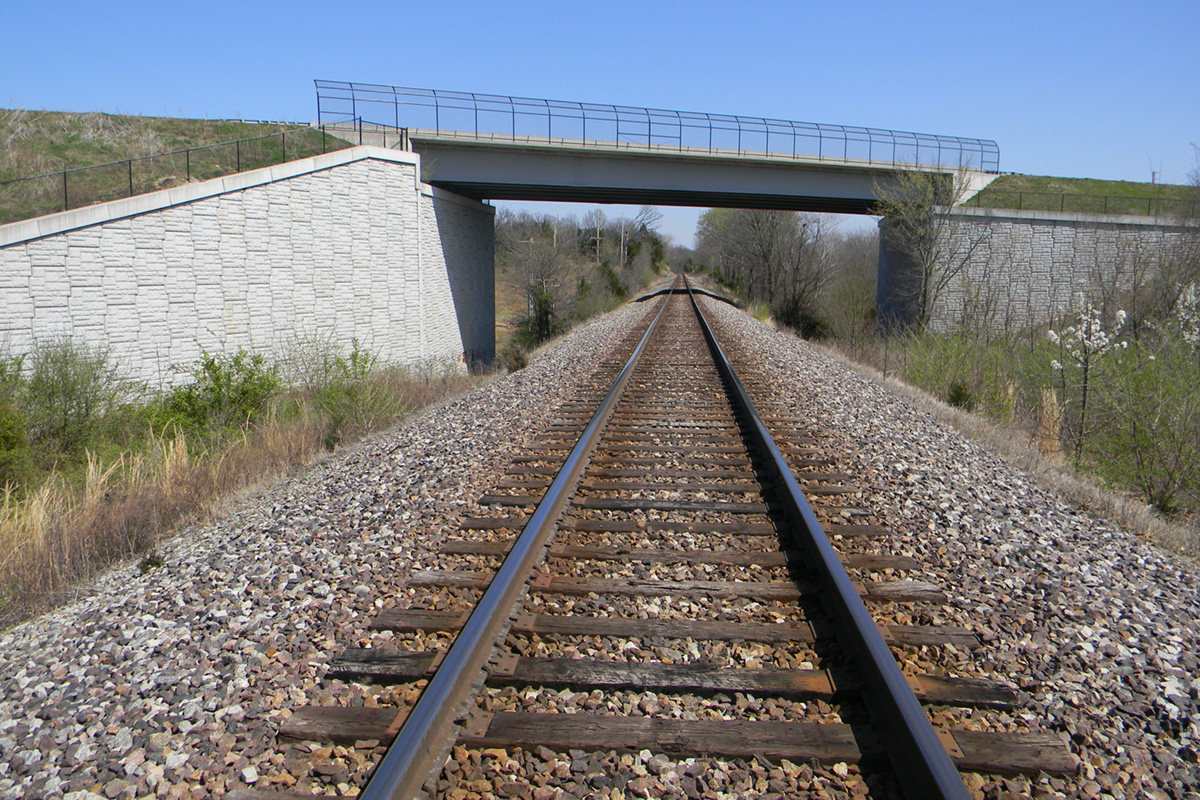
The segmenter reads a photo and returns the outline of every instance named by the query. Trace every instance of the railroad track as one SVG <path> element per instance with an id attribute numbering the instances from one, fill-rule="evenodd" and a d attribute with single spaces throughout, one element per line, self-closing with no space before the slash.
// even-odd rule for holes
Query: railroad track
<path id="1" fill-rule="evenodd" d="M 1020 694 L 1007 684 L 915 669 L 906 655 L 938 648 L 965 655 L 981 645 L 967 629 L 899 623 L 889 609 L 914 609 L 946 601 L 941 588 L 918 580 L 919 562 L 886 554 L 886 531 L 862 505 L 861 492 L 790 410 L 764 405 L 761 415 L 721 351 L 688 290 L 678 280 L 644 331 L 634 331 L 579 398 L 557 410 L 557 420 L 479 503 L 486 513 L 465 521 L 441 549 L 439 568 L 412 573 L 406 596 L 372 622 L 392 637 L 368 647 L 348 646 L 326 678 L 421 687 L 420 700 L 397 708 L 301 707 L 280 730 L 279 737 L 344 745 L 391 743 L 362 795 L 373 799 L 437 794 L 477 797 L 485 792 L 466 767 L 503 759 L 513 797 L 527 797 L 550 776 L 592 778 L 582 753 L 616 751 L 691 761 L 684 779 L 705 787 L 707 767 L 756 764 L 760 770 L 722 770 L 732 792 L 795 794 L 833 785 L 856 796 L 970 797 L 958 770 L 996 774 L 1073 773 L 1077 764 L 1058 734 L 1014 730 L 1008 724 L 933 727 L 924 707 L 950 719 L 1019 706 Z M 602 788 L 618 785 L 636 797 L 655 794 L 654 772 L 631 768 L 599 779 Z M 763 785 L 744 782 L 750 773 L 783 776 Z M 537 755 L 513 771 L 515 748 Z M 277 796 L 244 790 L 242 798 Z"/>

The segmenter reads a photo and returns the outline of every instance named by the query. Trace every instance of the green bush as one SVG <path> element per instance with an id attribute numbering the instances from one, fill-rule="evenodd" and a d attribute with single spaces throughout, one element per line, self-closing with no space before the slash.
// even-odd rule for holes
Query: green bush
<path id="1" fill-rule="evenodd" d="M 1036 420 L 1041 401 L 1041 389 L 1053 385 L 1053 347 L 1043 340 L 1030 345 L 1007 339 L 986 340 L 960 334 L 942 334 L 925 331 L 910 334 L 893 340 L 900 352 L 897 357 L 905 379 L 954 405 L 969 402 L 968 410 L 975 410 L 992 419 L 1006 423 L 1021 419 Z"/>
<path id="2" fill-rule="evenodd" d="M 1181 506 L 1181 495 L 1189 495 L 1192 503 L 1200 499 L 1200 396 L 1195 392 L 1200 383 L 1200 371 L 1193 348 L 1178 339 L 1169 336 L 1156 343 L 1138 343 L 1102 362 L 1097 372 L 1093 406 L 1097 423 L 1086 444 L 1085 458 L 1099 474 L 1118 486 L 1132 487 L 1163 513 L 1172 513 Z"/>
<path id="3" fill-rule="evenodd" d="M 22 373 L 25 356 L 0 357 L 0 400 L 13 400 L 23 391 L 24 383 Z"/>
<path id="4" fill-rule="evenodd" d="M 19 409 L 20 398 L 24 388 L 21 370 L 24 361 L 23 357 L 0 357 L 0 489 L 10 485 L 21 485 L 28 475 L 31 467 L 28 438 L 29 421 Z"/>
<path id="5" fill-rule="evenodd" d="M 376 391 L 371 378 L 376 365 L 376 357 L 362 349 L 358 340 L 354 338 L 351 351 L 347 357 L 336 351 L 330 353 L 324 383 L 314 388 L 313 402 L 326 420 L 325 446 L 331 450 L 349 434 L 359 434 L 371 428 L 373 419 L 396 414 L 396 409 L 389 408 L 386 395 Z"/>
<path id="6" fill-rule="evenodd" d="M 771 306 L 771 312 L 777 322 L 790 328 L 806 339 L 819 341 L 828 338 L 829 330 L 825 322 L 809 309 L 797 297 L 782 301 L 778 301 Z"/>
<path id="7" fill-rule="evenodd" d="M 601 275 L 605 282 L 608 292 L 618 301 L 624 302 L 628 297 L 629 290 L 611 265 L 606 261 L 601 265 L 600 270 Z"/>
<path id="8" fill-rule="evenodd" d="M 32 471 L 32 464 L 27 433 L 29 424 L 27 418 L 6 399 L 0 399 L 0 490 L 22 486 L 28 479 Z"/>
<path id="9" fill-rule="evenodd" d="M 170 421 L 187 429 L 211 433 L 240 428 L 259 419 L 267 410 L 270 400 L 280 392 L 282 386 L 277 365 L 268 365 L 261 354 L 250 355 L 242 348 L 237 353 L 216 355 L 205 352 L 192 368 L 194 382 L 172 389 L 163 405 Z"/>
<path id="10" fill-rule="evenodd" d="M 299 395 L 281 409 L 286 417 L 289 409 L 298 411 L 303 407 L 315 412 L 324 426 L 323 442 L 328 450 L 349 439 L 362 435 L 392 421 L 407 412 L 410 406 L 409 386 L 415 378 L 410 370 L 391 367 L 381 367 L 376 356 L 367 351 L 356 338 L 352 340 L 350 352 L 346 354 L 330 335 L 298 337 L 290 343 L 284 361 L 289 384 Z"/>
<path id="11" fill-rule="evenodd" d="M 974 410 L 974 402 L 971 391 L 965 382 L 961 381 L 952 381 L 946 395 L 946 402 L 955 407 L 968 411 Z"/>
<path id="12" fill-rule="evenodd" d="M 94 348 L 63 337 L 37 344 L 31 354 L 32 367 L 24 392 L 25 406 L 30 425 L 30 438 L 39 442 L 46 448 L 70 457 L 79 457 L 94 440 L 99 422 L 116 404 L 125 389 L 106 347 Z"/>
<path id="13" fill-rule="evenodd" d="M 586 278 L 581 278 L 572 306 L 571 317 L 573 321 L 584 321 L 609 310 L 615 305 L 611 298 L 603 291 L 597 291 Z"/>
<path id="14" fill-rule="evenodd" d="M 536 346 L 563 332 L 566 328 L 556 312 L 554 297 L 549 291 L 533 291 L 532 297 L 533 313 L 518 321 L 516 331 L 513 337 L 521 346 L 529 348 Z"/>

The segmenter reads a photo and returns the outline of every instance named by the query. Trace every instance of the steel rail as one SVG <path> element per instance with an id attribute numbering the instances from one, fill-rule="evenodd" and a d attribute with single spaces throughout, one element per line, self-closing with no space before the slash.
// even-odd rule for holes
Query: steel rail
<path id="1" fill-rule="evenodd" d="M 641 339 L 581 435 L 496 574 L 398 732 L 396 738 L 377 767 L 360 797 L 364 800 L 406 800 L 418 796 L 433 771 L 442 765 L 435 763 L 460 708 L 475 695 L 477 678 L 490 656 L 533 567 L 551 537 L 560 514 L 569 501 L 603 429 L 613 411 L 658 324 L 672 293 L 668 293 Z"/>
<path id="2" fill-rule="evenodd" d="M 839 636 L 859 658 L 865 672 L 871 711 L 881 714 L 889 728 L 886 740 L 889 755 L 906 795 L 911 798 L 968 800 L 970 795 L 961 777 L 838 558 L 786 462 L 757 411 L 755 405 L 718 343 L 685 277 L 684 284 L 720 372 L 725 377 L 749 424 L 754 442 L 767 457 L 768 471 L 778 483 L 783 507 L 795 524 L 803 547 L 829 590 L 833 613 L 842 623 Z"/>

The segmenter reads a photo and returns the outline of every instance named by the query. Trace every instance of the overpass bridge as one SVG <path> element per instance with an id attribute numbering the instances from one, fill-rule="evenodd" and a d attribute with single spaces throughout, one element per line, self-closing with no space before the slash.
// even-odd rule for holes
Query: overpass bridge
<path id="1" fill-rule="evenodd" d="M 186 367 L 203 353 L 240 348 L 267 353 L 302 335 L 345 346 L 359 339 L 383 360 L 404 363 L 489 361 L 494 352 L 494 210 L 483 199 L 767 208 L 869 214 L 878 191 L 905 169 L 948 173 L 970 163 L 981 186 L 999 168 L 998 148 L 987 140 L 733 116 L 318 81 L 318 117 L 327 130 L 347 125 L 362 146 L 137 195 L 0 226 L 0 338 L 19 354 L 52 337 L 69 336 L 120 353 L 127 376 L 161 387 L 186 379 Z"/>
<path id="2" fill-rule="evenodd" d="M 380 144 L 390 140 L 423 156 L 422 178 L 433 185 L 473 199 L 759 208 L 853 214 L 870 214 L 879 190 L 892 184 L 900 171 L 923 170 L 946 173 L 965 167 L 971 180 L 968 197 L 984 187 L 999 172 L 999 149 L 992 140 L 763 118 L 319 80 L 316 84 L 319 122 L 328 129 L 352 126 L 365 145 L 374 133 Z"/>

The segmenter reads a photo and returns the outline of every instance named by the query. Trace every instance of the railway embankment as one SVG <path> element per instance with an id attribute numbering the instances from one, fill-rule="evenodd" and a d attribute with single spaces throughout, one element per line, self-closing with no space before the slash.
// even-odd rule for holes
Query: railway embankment
<path id="1" fill-rule="evenodd" d="M 647 312 L 633 304 L 576 331 L 544 352 L 525 369 L 425 414 L 252 499 L 227 519 L 187 532 L 162 548 L 163 566 L 142 575 L 135 563 L 107 574 L 73 604 L 0 635 L 0 797 L 217 797 L 239 786 L 306 793 L 322 787 L 348 792 L 377 755 L 375 742 L 334 749 L 276 742 L 275 733 L 294 708 L 309 704 L 371 705 L 380 701 L 380 691 L 359 687 L 335 697 L 321 676 L 348 641 L 365 640 L 368 623 L 413 570 L 425 568 L 455 522 L 603 359 L 616 334 Z M 1189 797 L 1200 791 L 1200 658 L 1192 631 L 1200 615 L 1196 568 L 1087 513 L 934 418 L 785 333 L 778 332 L 719 302 L 706 301 L 705 310 L 740 356 L 763 365 L 773 392 L 809 421 L 813 433 L 844 446 L 843 468 L 870 489 L 872 508 L 891 527 L 894 553 L 916 557 L 953 600 L 925 622 L 969 626 L 984 640 L 982 672 L 1016 684 L 1029 698 L 1012 723 L 1066 733 L 1082 767 L 1075 777 L 971 786 L 980 797 L 1027 791 L 1075 797 Z M 683 779 L 660 759 L 644 764 L 646 792 L 687 797 Z M 546 797 L 567 797 L 594 790 L 568 771 Z"/>
<path id="2" fill-rule="evenodd" d="M 775 391 L 811 418 L 813 430 L 843 444 L 846 470 L 857 474 L 883 502 L 878 511 L 895 534 L 895 555 L 910 555 L 925 564 L 928 575 L 952 596 L 955 609 L 936 621 L 971 626 L 984 638 L 985 669 L 1019 686 L 1032 700 L 1020 714 L 1027 723 L 1068 733 L 1083 766 L 1077 780 L 1050 780 L 1048 788 L 1070 797 L 1191 797 L 1200 791 L 1200 652 L 1193 632 L 1200 614 L 1196 565 L 1155 549 L 1139 537 L 1068 502 L 1035 479 L 893 393 L 820 354 L 803 341 L 713 303 L 716 322 L 728 336 L 741 343 L 745 356 L 769 362 Z"/>

